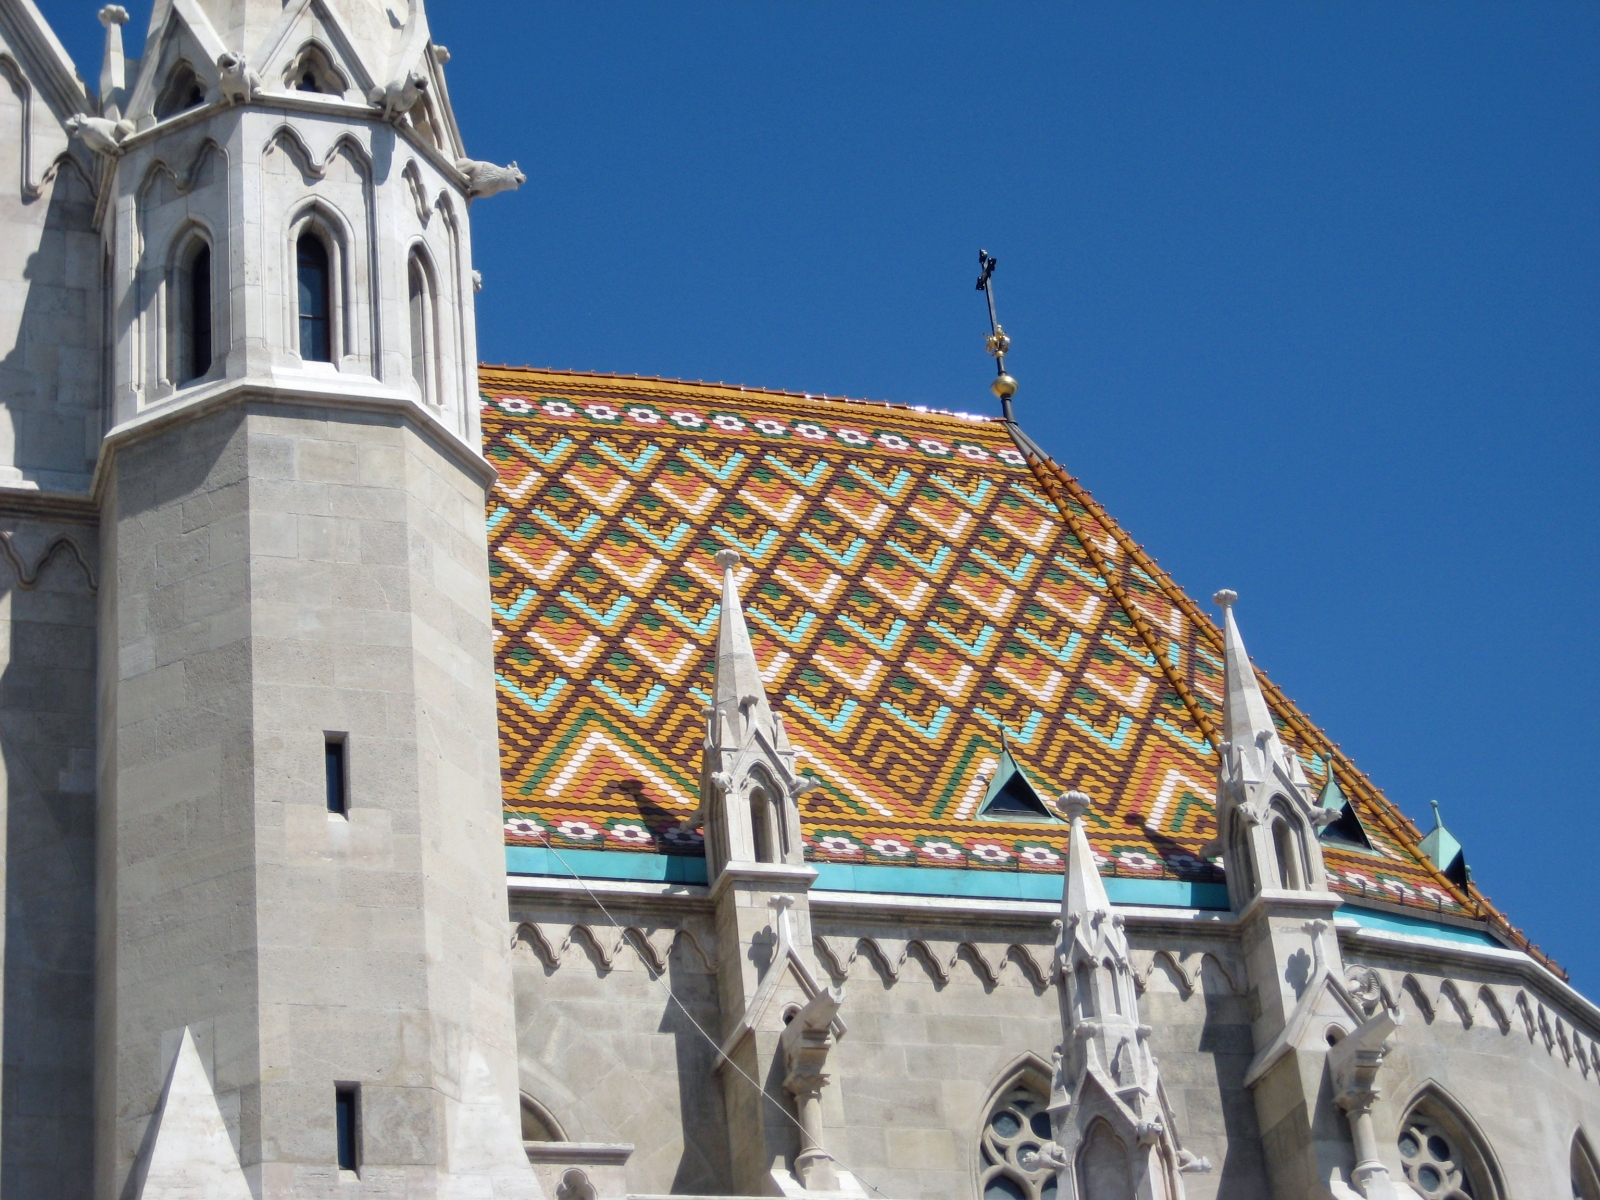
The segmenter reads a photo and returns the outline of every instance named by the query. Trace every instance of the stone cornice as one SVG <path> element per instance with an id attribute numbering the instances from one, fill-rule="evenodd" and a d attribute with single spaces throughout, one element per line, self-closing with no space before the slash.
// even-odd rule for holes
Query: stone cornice
<path id="1" fill-rule="evenodd" d="M 149 408 L 106 433 L 90 490 L 96 506 L 102 501 L 110 460 L 120 449 L 178 425 L 204 419 L 231 408 L 252 403 L 342 410 L 390 415 L 401 419 L 487 490 L 498 476 L 497 469 L 406 393 L 370 386 L 331 390 L 341 381 L 319 378 L 315 384 L 258 379 L 224 380 L 197 388 Z"/>
<path id="2" fill-rule="evenodd" d="M 0 487 L 0 517 L 12 517 L 56 521 L 66 521 L 78 524 L 99 525 L 99 505 L 90 495 L 54 492 L 21 488 Z"/>

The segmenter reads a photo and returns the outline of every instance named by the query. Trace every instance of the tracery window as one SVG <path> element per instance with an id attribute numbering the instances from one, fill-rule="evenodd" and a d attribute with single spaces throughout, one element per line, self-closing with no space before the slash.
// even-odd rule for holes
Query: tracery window
<path id="1" fill-rule="evenodd" d="M 1435 1106 L 1419 1102 L 1402 1122 L 1398 1145 L 1405 1179 L 1427 1200 L 1493 1200 L 1498 1195 L 1487 1175 L 1480 1150 L 1473 1145 L 1468 1135 L 1443 1113 L 1434 1111 Z"/>
<path id="2" fill-rule="evenodd" d="M 1023 1165 L 1052 1136 L 1046 1098 L 1040 1091 L 1025 1082 L 1006 1090 L 991 1109 L 981 1139 L 983 1162 L 981 1182 L 983 1200 L 1054 1200 L 1057 1193 L 1056 1173 L 1052 1167 L 1037 1165 L 1031 1169 Z"/>
<path id="3" fill-rule="evenodd" d="M 408 301 L 412 374 L 420 398 L 424 403 L 439 404 L 438 374 L 439 336 L 436 292 L 428 265 L 418 250 L 413 250 L 408 259 Z"/>

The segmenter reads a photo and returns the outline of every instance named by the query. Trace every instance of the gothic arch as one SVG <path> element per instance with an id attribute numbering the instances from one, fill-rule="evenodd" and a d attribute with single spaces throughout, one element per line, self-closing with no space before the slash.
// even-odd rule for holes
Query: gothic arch
<path id="1" fill-rule="evenodd" d="M 294 91 L 310 92 L 343 97 L 350 87 L 350 83 L 336 64 L 337 57 L 315 37 L 308 40 L 297 50 L 284 74 L 283 80 L 285 88 Z"/>
<path id="2" fill-rule="evenodd" d="M 20 195 L 25 200 L 36 199 L 42 188 L 31 183 L 31 158 L 33 93 L 31 86 L 16 60 L 10 54 L 0 53 L 0 74 L 10 86 L 18 98 L 20 128 L 19 132 L 20 184 Z"/>
<path id="3" fill-rule="evenodd" d="M 1571 1149 L 1571 1178 L 1574 1200 L 1600 1200 L 1600 1160 L 1581 1127 L 1574 1132 Z"/>
<path id="4" fill-rule="evenodd" d="M 1305 844 L 1303 824 L 1286 799 L 1275 795 L 1268 809 L 1268 828 L 1273 848 L 1278 887 L 1287 890 L 1304 890 L 1310 886 L 1311 876 Z"/>
<path id="5" fill-rule="evenodd" d="M 569 1140 L 561 1124 L 546 1106 L 526 1091 L 519 1091 L 522 1138 L 524 1141 L 553 1142 L 564 1142 Z"/>
<path id="6" fill-rule="evenodd" d="M 1504 1178 L 1487 1137 L 1465 1108 L 1438 1083 L 1429 1079 L 1410 1099 L 1395 1135 L 1404 1177 L 1427 1200 L 1453 1200 L 1470 1195 L 1472 1200 L 1504 1200 L 1506 1193 Z M 1462 1176 L 1471 1184 L 1470 1194 L 1455 1185 Z"/>
<path id="7" fill-rule="evenodd" d="M 216 352 L 225 323 L 216 319 L 219 295 L 226 297 L 226 289 L 215 286 L 222 260 L 213 228 L 203 217 L 191 214 L 174 234 L 169 243 L 160 300 L 161 318 L 165 332 L 162 362 L 157 373 L 177 387 L 187 386 L 212 377 L 221 358 Z M 192 279 L 196 258 L 204 251 L 209 279 L 202 295 Z M 193 371 L 196 341 L 202 330 L 206 345 L 204 370 Z"/>
<path id="8" fill-rule="evenodd" d="M 296 286 L 298 242 L 302 236 L 316 236 L 323 242 L 328 255 L 331 347 L 330 360 L 336 367 L 345 356 L 354 352 L 356 289 L 352 268 L 355 242 L 354 230 L 348 220 L 337 208 L 321 196 L 300 203 L 285 223 L 283 277 L 286 282 L 285 329 L 284 345 L 298 350 L 298 290 Z"/>
<path id="9" fill-rule="evenodd" d="M 1029 1168 L 1022 1161 L 1023 1152 L 1052 1138 L 1047 1109 L 1055 1073 L 1053 1068 L 1036 1054 L 1026 1053 L 1013 1060 L 998 1074 L 998 1082 L 990 1091 L 978 1116 L 974 1176 L 977 1195 L 985 1200 L 1040 1200 L 1054 1196 L 1055 1170 L 1048 1166 Z"/>
<path id="10" fill-rule="evenodd" d="M 447 402 L 447 383 L 443 367 L 446 347 L 444 322 L 441 311 L 442 294 L 432 256 L 425 242 L 418 238 L 409 247 L 406 258 L 409 346 L 411 366 L 410 376 L 421 403 L 441 409 Z"/>
<path id="11" fill-rule="evenodd" d="M 448 193 L 441 190 L 435 209 L 440 215 L 448 248 L 450 276 L 455 286 L 445 295 L 454 329 L 455 358 L 452 383 L 457 397 L 456 431 L 465 439 L 476 445 L 478 438 L 476 423 L 477 405 L 471 401 L 474 395 L 470 374 L 475 357 L 475 330 L 467 317 L 469 300 L 476 285 L 462 259 L 462 239 L 458 215 Z"/>
<path id="12" fill-rule="evenodd" d="M 214 138 L 207 136 L 190 158 L 187 171 L 181 172 L 165 158 L 157 158 L 148 166 L 137 190 L 137 204 L 142 211 L 146 205 L 146 197 L 164 174 L 170 180 L 176 196 L 188 195 L 198 185 L 211 155 L 215 154 L 220 160 L 225 172 L 228 157 L 226 148 Z"/>
<path id="13" fill-rule="evenodd" d="M 1085 1130 L 1074 1167 L 1077 1179 L 1077 1193 L 1086 1200 L 1133 1200 L 1133 1175 L 1128 1146 L 1104 1117 L 1096 1117 Z"/>
<path id="14" fill-rule="evenodd" d="M 204 104 L 207 93 L 207 87 L 201 75 L 187 58 L 179 56 L 168 68 L 160 90 L 154 100 L 152 114 L 158 122 Z"/>

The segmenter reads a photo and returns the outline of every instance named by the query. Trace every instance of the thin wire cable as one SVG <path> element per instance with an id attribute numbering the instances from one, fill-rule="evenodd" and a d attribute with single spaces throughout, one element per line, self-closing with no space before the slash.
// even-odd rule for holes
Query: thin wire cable
<path id="1" fill-rule="evenodd" d="M 665 976 L 667 971 L 654 972 L 646 962 L 647 974 L 662 986 L 667 996 L 713 1050 L 718 1057 L 747 1082 L 802 1134 L 802 1145 L 807 1134 L 799 1119 L 723 1052 L 721 1045 L 711 1037 L 677 996 Z M 577 882 L 613 928 L 626 932 L 626 927 L 616 920 L 587 882 L 567 861 L 561 852 L 545 838 L 545 846 Z M 884 1192 L 834 1154 L 828 1152 L 830 1158 L 854 1178 L 879 1196 L 889 1200 Z"/>

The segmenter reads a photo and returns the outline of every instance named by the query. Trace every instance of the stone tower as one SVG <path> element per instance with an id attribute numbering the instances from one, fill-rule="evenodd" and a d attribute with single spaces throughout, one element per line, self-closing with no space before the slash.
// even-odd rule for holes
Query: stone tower
<path id="1" fill-rule="evenodd" d="M 95 1174 L 97 1196 L 391 1194 L 503 1197 L 537 1195 L 518 1132 L 483 505 L 493 472 L 479 453 L 469 201 L 522 178 L 465 158 L 421 0 L 157 0 L 141 62 L 123 61 L 121 9 L 108 6 L 99 109 L 66 122 L 100 161 L 99 225 L 107 285 L 109 408 L 96 478 L 101 528 Z"/>

